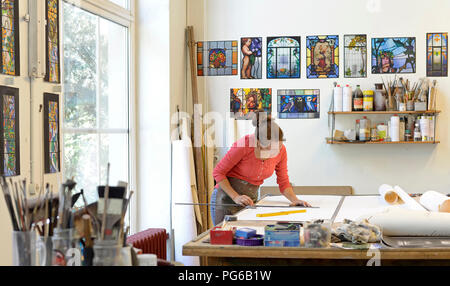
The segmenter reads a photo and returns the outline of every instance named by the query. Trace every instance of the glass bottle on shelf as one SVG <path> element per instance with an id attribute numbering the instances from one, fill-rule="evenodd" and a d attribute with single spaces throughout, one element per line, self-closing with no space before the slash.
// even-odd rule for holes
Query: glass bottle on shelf
<path id="1" fill-rule="evenodd" d="M 363 99 L 364 101 L 363 93 L 360 87 L 360 85 L 357 85 L 357 87 L 354 93 L 353 102 L 353 111 L 358 112 L 363 111 Z"/>

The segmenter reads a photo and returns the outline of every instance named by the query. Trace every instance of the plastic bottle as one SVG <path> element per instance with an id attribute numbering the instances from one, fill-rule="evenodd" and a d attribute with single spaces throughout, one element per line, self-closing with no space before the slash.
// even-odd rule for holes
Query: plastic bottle
<path id="1" fill-rule="evenodd" d="M 369 141 L 371 140 L 370 127 L 370 120 L 366 118 L 368 117 L 362 117 L 364 118 L 360 120 L 360 136 L 359 140 L 363 142 Z"/>
<path id="2" fill-rule="evenodd" d="M 387 125 L 386 125 L 383 123 L 381 123 L 381 124 L 377 126 L 378 132 L 378 137 L 380 141 L 385 141 L 386 138 L 388 134 L 387 133 Z"/>
<path id="3" fill-rule="evenodd" d="M 352 107 L 353 95 L 352 88 L 348 85 L 346 85 L 343 90 L 343 111 L 346 112 L 350 112 L 352 111 Z"/>
<path id="4" fill-rule="evenodd" d="M 401 118 L 400 119 L 400 127 L 399 138 L 401 142 L 405 141 L 405 130 L 406 130 L 405 128 L 406 124 L 405 126 L 405 121 L 403 117 Z"/>
<path id="5" fill-rule="evenodd" d="M 417 123 L 415 124 L 414 137 L 414 141 L 417 142 L 423 141 L 422 140 L 422 138 L 419 126 L 419 123 Z"/>
<path id="6" fill-rule="evenodd" d="M 356 133 L 356 141 L 359 141 L 360 137 L 359 135 L 360 129 L 360 120 L 358 120 L 360 119 L 356 120 L 356 128 L 355 126 Z"/>
<path id="7" fill-rule="evenodd" d="M 353 111 L 358 111 L 356 112 L 363 111 L 363 94 L 361 90 L 360 85 L 357 85 L 357 87 L 354 93 L 353 100 Z"/>
<path id="8" fill-rule="evenodd" d="M 340 85 L 336 85 L 338 86 L 334 89 L 334 111 L 337 112 L 342 112 L 343 110 L 343 89 Z"/>

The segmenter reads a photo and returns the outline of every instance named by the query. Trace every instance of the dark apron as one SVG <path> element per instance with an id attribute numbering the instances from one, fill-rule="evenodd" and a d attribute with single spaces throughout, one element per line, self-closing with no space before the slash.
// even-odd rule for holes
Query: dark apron
<path id="1" fill-rule="evenodd" d="M 225 204 L 236 204 L 219 186 L 218 189 L 215 189 L 212 195 L 211 200 L 211 216 L 215 227 L 218 224 L 223 221 L 226 215 L 233 215 L 245 208 L 244 207 L 232 206 L 219 206 Z M 258 195 L 259 186 L 254 185 L 242 180 L 235 178 L 228 178 L 231 185 L 236 192 L 240 195 L 246 195 L 249 197 L 255 202 L 257 201 Z"/>

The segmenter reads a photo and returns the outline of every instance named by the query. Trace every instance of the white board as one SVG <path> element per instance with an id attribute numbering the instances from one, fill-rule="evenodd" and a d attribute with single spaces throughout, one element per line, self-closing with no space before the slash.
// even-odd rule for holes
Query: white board
<path id="1" fill-rule="evenodd" d="M 305 208 L 302 208 L 266 208 L 246 209 L 237 214 L 238 220 L 257 221 L 307 221 L 319 219 L 332 219 L 342 197 L 343 196 L 329 196 L 307 195 L 298 196 L 298 198 L 307 202 L 314 207 L 319 207 L 318 209 L 310 208 L 306 209 L 306 213 L 293 214 L 280 216 L 258 218 L 256 214 L 272 213 L 277 212 L 301 210 Z M 257 205 L 284 206 L 289 206 L 290 202 L 283 196 L 273 196 L 264 198 Z"/>

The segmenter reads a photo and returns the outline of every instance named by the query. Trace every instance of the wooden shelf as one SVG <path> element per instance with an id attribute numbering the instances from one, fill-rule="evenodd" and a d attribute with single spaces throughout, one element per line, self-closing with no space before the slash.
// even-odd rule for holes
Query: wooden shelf
<path id="1" fill-rule="evenodd" d="M 328 112 L 328 114 L 340 115 L 343 114 L 355 114 L 374 115 L 393 114 L 438 114 L 442 112 L 440 111 L 369 111 L 371 112 L 363 111 L 359 112 L 355 111 L 351 112 Z"/>
<path id="2" fill-rule="evenodd" d="M 392 144 L 396 145 L 407 144 L 438 144 L 441 142 L 439 141 L 434 141 L 418 142 L 410 141 L 390 142 L 381 141 L 373 142 L 372 141 L 366 142 L 353 142 L 337 141 L 333 141 L 329 138 L 327 138 L 327 144 L 346 144 L 351 145 L 349 144 L 358 145 L 367 145 L 386 144 Z"/>

